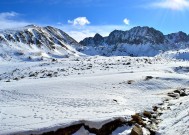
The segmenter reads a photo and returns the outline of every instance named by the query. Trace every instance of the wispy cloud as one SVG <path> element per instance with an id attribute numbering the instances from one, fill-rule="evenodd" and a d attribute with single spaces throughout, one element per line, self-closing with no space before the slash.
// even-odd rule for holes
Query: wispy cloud
<path id="1" fill-rule="evenodd" d="M 84 26 L 91 23 L 89 21 L 86 17 L 77 17 L 79 18 L 75 18 L 74 20 L 68 20 L 68 23 L 76 26 L 77 25 Z"/>
<path id="2" fill-rule="evenodd" d="M 22 21 L 17 20 L 17 18 L 19 15 L 19 13 L 13 12 L 1 12 L 0 15 L 0 29 L 14 28 L 19 27 L 25 26 L 29 24 L 28 22 Z"/>
<path id="3" fill-rule="evenodd" d="M 14 12 L 4 12 L 0 13 L 0 19 L 3 20 L 8 19 L 6 18 L 14 17 L 18 15 L 18 13 Z"/>
<path id="4" fill-rule="evenodd" d="M 177 10 L 182 10 L 189 9 L 189 1 L 187 0 L 160 0 L 159 2 L 155 2 L 151 4 L 152 7 L 163 8 L 168 9 L 175 10 L 179 11 Z"/>

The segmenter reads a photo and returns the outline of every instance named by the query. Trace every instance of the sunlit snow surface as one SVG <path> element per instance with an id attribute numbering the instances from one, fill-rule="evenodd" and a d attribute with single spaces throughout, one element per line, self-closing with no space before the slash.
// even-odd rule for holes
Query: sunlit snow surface
<path id="1" fill-rule="evenodd" d="M 48 131 L 55 130 L 60 127 L 64 127 L 71 124 L 76 121 L 82 120 L 99 121 L 103 121 L 113 117 L 125 117 L 144 110 L 149 109 L 154 105 L 161 102 L 166 96 L 167 92 L 179 87 L 188 87 L 189 83 L 189 62 L 183 61 L 168 60 L 160 58 L 147 58 L 143 57 L 139 58 L 123 57 L 106 57 L 94 56 L 96 57 L 76 58 L 58 59 L 58 62 L 43 61 L 33 62 L 2 62 L 0 68 L 0 134 L 23 133 L 40 133 L 44 131 Z M 56 77 L 54 76 L 50 77 L 43 75 L 53 71 L 58 72 Z M 126 127 L 126 131 L 119 129 L 113 133 L 115 135 L 121 132 L 126 133 L 128 132 Z M 40 72 L 36 77 L 29 77 L 31 72 Z M 160 133 L 168 132 L 169 128 L 165 130 L 161 128 Z M 153 78 L 149 80 L 145 80 L 146 76 L 152 76 Z M 17 81 L 13 78 L 19 78 L 24 75 L 23 79 Z M 189 125 L 188 117 L 187 117 L 185 123 Z M 81 128 L 79 132 L 88 132 Z M 133 81 L 131 84 L 128 84 L 129 79 Z M 162 126 L 169 124 L 169 120 L 168 123 L 164 122 Z M 189 102 L 188 99 L 182 101 L 185 102 Z M 178 130 L 183 130 L 181 126 Z M 17 71 L 13 72 L 16 69 L 17 67 Z M 184 112 L 183 115 L 187 116 Z M 5 81 L 10 80 L 10 82 Z"/>

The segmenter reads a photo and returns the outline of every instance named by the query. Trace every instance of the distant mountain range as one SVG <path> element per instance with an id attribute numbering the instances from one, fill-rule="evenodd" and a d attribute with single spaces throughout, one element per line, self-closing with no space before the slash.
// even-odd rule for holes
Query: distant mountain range
<path id="1" fill-rule="evenodd" d="M 143 56 L 153 56 L 159 53 L 159 52 L 166 51 L 172 49 L 183 49 L 187 47 L 189 47 L 189 35 L 183 32 L 174 33 L 166 35 L 165 35 L 161 32 L 153 28 L 147 27 L 142 27 L 138 26 L 131 29 L 127 31 L 124 31 L 116 30 L 110 33 L 108 37 L 103 37 L 99 34 L 97 34 L 93 37 L 86 38 L 79 43 L 84 46 L 86 46 L 80 51 L 89 55 L 105 55 L 109 56 L 114 55 L 122 55 Z"/>
<path id="2" fill-rule="evenodd" d="M 133 45 L 150 44 L 169 44 L 184 43 L 188 43 L 189 41 L 189 35 L 183 32 L 174 33 L 166 35 L 163 35 L 163 33 L 153 28 L 146 27 L 142 27 L 138 26 L 139 27 L 135 27 L 127 31 L 124 31 L 116 30 L 110 33 L 108 37 L 103 37 L 99 34 L 97 34 L 93 37 L 86 38 L 82 41 L 79 43 L 85 46 L 91 45 L 96 46 L 103 44 L 107 44 L 111 45 L 116 44 L 123 44 L 121 43 Z"/>
<path id="3" fill-rule="evenodd" d="M 41 27 L 33 25 L 30 25 L 25 27 L 16 29 L 2 30 L 0 32 L 0 59 L 11 60 L 11 59 L 34 60 L 39 60 L 47 58 L 68 57 L 72 56 L 89 55 L 96 55 L 111 56 L 115 55 L 136 56 L 154 56 L 162 52 L 171 50 L 184 49 L 189 47 L 189 35 L 183 32 L 174 33 L 166 35 L 159 31 L 153 28 L 147 27 L 135 27 L 127 31 L 115 30 L 108 35 L 110 36 L 104 37 L 99 34 L 97 34 L 93 37 L 86 38 L 79 43 L 67 34 L 61 30 L 50 26 L 45 27 Z"/>

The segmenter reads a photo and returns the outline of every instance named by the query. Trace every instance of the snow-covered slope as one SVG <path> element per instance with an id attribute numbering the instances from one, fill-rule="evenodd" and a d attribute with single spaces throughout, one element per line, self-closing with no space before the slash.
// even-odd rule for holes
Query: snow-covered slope
<path id="1" fill-rule="evenodd" d="M 0 59 L 6 60 L 19 59 L 25 60 L 34 59 L 40 59 L 58 57 L 65 57 L 73 55 L 81 55 L 74 48 L 75 46 L 79 46 L 79 44 L 72 38 L 61 30 L 50 26 L 45 27 L 41 27 L 33 25 L 30 25 L 25 27 L 16 29 L 8 30 L 1 30 L 0 33 Z"/>
<path id="2" fill-rule="evenodd" d="M 141 56 L 154 56 L 162 52 L 170 50 L 174 50 L 182 48 L 183 49 L 189 47 L 189 36 L 185 33 L 182 32 L 174 33 L 167 35 L 163 35 L 163 33 L 153 28 L 146 27 L 142 27 L 138 26 L 131 29 L 132 30 L 124 31 L 116 30 L 110 33 L 108 37 L 102 37 L 101 35 L 97 34 L 93 37 L 87 38 L 80 42 L 80 44 L 84 46 L 78 50 L 89 55 L 103 55 L 107 56 L 118 55 Z"/>
<path id="3" fill-rule="evenodd" d="M 189 49 L 181 49 L 173 51 L 168 51 L 160 54 L 156 56 L 159 57 L 165 58 L 168 59 L 172 59 L 185 60 L 189 60 Z"/>
<path id="4" fill-rule="evenodd" d="M 150 110 L 153 106 L 163 102 L 161 101 L 168 96 L 165 93 L 175 90 L 179 87 L 185 88 L 189 88 L 189 63 L 186 61 L 177 61 L 158 58 L 138 57 L 125 57 L 120 56 L 114 57 L 106 57 L 96 56 L 94 57 L 84 57 L 59 59 L 55 62 L 47 61 L 23 62 L 1 62 L 0 71 L 0 135 L 6 135 L 17 134 L 21 135 L 34 134 L 57 130 L 57 129 L 66 127 L 73 124 L 77 124 L 78 121 L 92 121 L 88 124 L 91 128 L 95 125 L 101 127 L 106 120 L 119 117 L 124 118 L 128 118 L 132 114 L 146 110 Z M 185 126 L 181 126 L 181 120 L 177 125 L 176 121 L 181 119 L 180 116 L 186 116 L 186 111 L 182 114 L 176 119 L 171 120 L 172 125 L 166 128 L 162 128 L 166 125 L 166 121 L 163 122 L 160 128 L 162 133 L 175 129 L 174 123 L 179 127 L 175 134 L 178 135 L 183 131 L 187 131 L 186 127 L 189 123 L 187 120 Z M 184 106 L 188 101 L 178 108 L 180 109 L 184 109 Z M 166 114 L 162 117 L 164 118 L 170 115 Z M 125 130 L 122 135 L 127 135 Z M 114 135 L 118 135 L 118 129 Z M 80 129 L 77 135 L 82 132 Z M 181 135 L 189 135 L 186 133 Z M 88 135 L 87 133 L 81 135 Z"/>

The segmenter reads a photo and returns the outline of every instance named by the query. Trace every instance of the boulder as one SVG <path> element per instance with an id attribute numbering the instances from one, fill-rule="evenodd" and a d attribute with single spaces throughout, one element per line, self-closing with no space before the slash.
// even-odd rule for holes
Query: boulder
<path id="1" fill-rule="evenodd" d="M 143 135 L 143 133 L 142 129 L 139 125 L 135 125 L 132 130 L 130 135 Z"/>
<path id="2" fill-rule="evenodd" d="M 180 94 L 178 93 L 168 93 L 168 96 L 175 98 L 179 98 L 180 96 Z"/>
<path id="3" fill-rule="evenodd" d="M 140 125 L 145 126 L 145 124 L 142 119 L 142 118 L 139 114 L 136 114 L 131 116 L 132 118 L 132 122 L 136 123 Z"/>
<path id="4" fill-rule="evenodd" d="M 186 96 L 188 95 L 186 94 L 183 90 L 180 94 L 181 97 Z"/>
<path id="5" fill-rule="evenodd" d="M 158 107 L 157 106 L 153 106 L 153 111 L 157 111 L 158 109 Z"/>
<path id="6" fill-rule="evenodd" d="M 145 111 L 143 113 L 144 116 L 150 119 L 152 116 L 151 112 Z"/>
<path id="7" fill-rule="evenodd" d="M 131 84 L 134 83 L 134 80 L 129 80 L 128 79 L 127 84 Z"/>
<path id="8" fill-rule="evenodd" d="M 148 80 L 150 80 L 154 78 L 151 76 L 146 76 L 145 78 L 146 82 Z"/>

